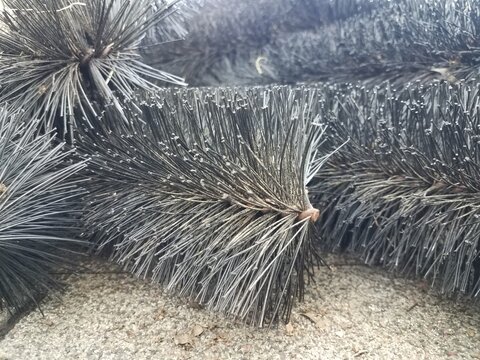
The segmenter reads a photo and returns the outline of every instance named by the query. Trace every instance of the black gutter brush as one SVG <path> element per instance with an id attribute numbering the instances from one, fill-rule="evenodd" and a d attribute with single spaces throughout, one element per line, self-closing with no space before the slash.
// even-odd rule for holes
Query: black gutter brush
<path id="1" fill-rule="evenodd" d="M 410 81 L 420 80 L 426 82 L 436 79 L 443 79 L 453 83 L 460 80 L 467 80 L 478 76 L 480 61 L 480 7 L 477 1 L 467 0 L 458 1 L 444 0 L 401 0 L 387 2 L 388 5 L 374 9 L 368 13 L 359 15 L 313 30 L 295 32 L 278 38 L 265 49 L 264 56 L 270 67 L 275 82 L 288 83 L 328 81 L 334 82 L 353 81 L 361 81 L 375 85 L 387 80 L 400 86 Z"/>
<path id="2" fill-rule="evenodd" d="M 187 0 L 186 5 L 195 7 L 195 11 L 184 24 L 188 32 L 184 41 L 172 42 L 161 48 L 149 49 L 145 55 L 147 63 L 170 72 L 183 76 L 191 86 L 213 86 L 256 85 L 263 83 L 270 83 L 272 74 L 268 73 L 269 62 L 266 57 L 265 49 L 268 45 L 276 43 L 276 39 L 287 37 L 289 33 L 318 29 L 325 25 L 346 19 L 359 14 L 369 13 L 374 9 L 383 7 L 386 2 L 377 0 L 247 0 L 239 2 L 231 0 Z M 184 9 L 183 13 L 190 13 Z"/>
<path id="3" fill-rule="evenodd" d="M 408 82 L 419 80 L 427 83 L 433 80 L 446 80 L 452 83 L 477 77 L 479 73 L 480 55 L 480 7 L 477 0 L 438 0 L 354 1 L 350 0 L 334 1 L 317 0 L 247 1 L 240 4 L 232 1 L 221 2 L 210 0 L 186 25 L 190 33 L 183 42 L 170 44 L 154 57 L 150 56 L 147 61 L 186 77 L 189 83 L 196 86 L 290 84 L 324 82 L 361 82 L 373 86 L 387 81 L 401 87 Z"/>
<path id="4" fill-rule="evenodd" d="M 86 236 L 94 238 L 99 248 L 139 277 L 148 277 L 180 295 L 192 298 L 208 308 L 258 326 L 274 323 L 281 319 L 288 321 L 294 302 L 303 298 L 305 284 L 319 259 L 313 246 L 314 226 L 320 213 L 310 205 L 307 185 L 332 152 L 318 152 L 325 128 L 311 111 L 309 101 L 314 92 L 299 89 L 279 88 L 266 89 L 258 88 L 241 90 L 218 89 L 212 90 L 167 91 L 157 97 L 129 104 L 124 111 L 133 122 L 122 129 L 116 126 L 97 132 L 88 131 L 80 140 L 81 148 L 90 158 L 88 202 L 85 211 L 85 228 L 91 230 Z M 117 124 L 115 108 L 109 107 L 104 123 Z"/>
<path id="5" fill-rule="evenodd" d="M 75 150 L 64 150 L 64 143 L 56 146 L 50 145 L 54 134 L 36 135 L 36 122 L 32 121 L 26 124 L 18 120 L 18 115 L 11 115 L 4 109 L 0 109 L 0 311 L 5 307 L 9 310 L 17 311 L 29 302 L 36 302 L 38 297 L 58 288 L 59 282 L 52 273 L 65 265 L 71 264 L 71 259 L 65 258 L 65 252 L 70 252 L 81 245 L 80 240 L 74 240 L 74 235 L 78 230 L 81 208 L 77 205 L 78 197 L 83 194 L 80 184 L 81 180 L 76 176 L 85 166 L 84 162 L 72 163 L 68 160 Z"/>
<path id="6" fill-rule="evenodd" d="M 367 264 L 380 265 L 398 272 L 427 278 L 432 285 L 446 295 L 462 293 L 475 297 L 480 295 L 480 221 L 480 181 L 480 115 L 479 111 L 480 87 L 476 80 L 452 86 L 446 82 L 436 82 L 428 86 L 420 83 L 409 85 L 399 92 L 391 87 L 379 87 L 372 89 L 353 85 L 324 87 L 319 112 L 331 131 L 329 141 L 335 144 L 349 140 L 342 150 L 333 155 L 317 175 L 316 185 L 312 185 L 312 195 L 317 194 L 316 206 L 325 209 L 318 223 L 322 247 L 331 250 L 346 250 L 361 255 Z"/>
<path id="7" fill-rule="evenodd" d="M 155 81 L 183 84 L 183 79 L 143 64 L 138 50 L 147 32 L 171 14 L 176 1 L 162 3 L 157 7 L 151 7 L 151 0 L 89 0 L 74 3 L 64 0 L 5 0 L 0 23 L 0 102 L 9 104 L 13 110 L 24 109 L 30 118 L 43 118 L 42 127 L 46 131 L 56 128 L 62 131 L 60 136 L 68 134 L 72 139 L 75 126 L 75 112 L 78 108 L 86 119 L 95 119 L 93 103 L 104 104 L 114 102 L 120 110 L 119 99 L 131 97 L 137 89 L 149 90 L 158 89 Z"/>

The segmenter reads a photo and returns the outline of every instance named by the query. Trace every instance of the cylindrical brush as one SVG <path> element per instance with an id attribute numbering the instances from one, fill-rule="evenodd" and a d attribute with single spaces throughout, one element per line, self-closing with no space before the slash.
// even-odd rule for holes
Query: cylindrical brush
<path id="1" fill-rule="evenodd" d="M 302 30 L 316 29 L 324 25 L 345 19 L 358 14 L 368 13 L 374 9 L 383 6 L 384 1 L 346 0 L 335 1 L 327 0 L 245 0 L 241 2 L 230 0 L 187 0 L 188 5 L 197 7 L 196 13 L 184 23 L 188 33 L 183 41 L 170 43 L 160 49 L 153 49 L 146 55 L 148 63 L 160 68 L 185 77 L 188 83 L 195 86 L 211 86 L 256 85 L 274 80 L 269 72 L 264 50 L 266 46 L 276 42 L 276 39 L 286 37 L 290 34 Z"/>
<path id="2" fill-rule="evenodd" d="M 113 102 L 121 109 L 118 98 L 129 98 L 136 89 L 151 90 L 157 87 L 153 81 L 161 81 L 182 84 L 182 79 L 148 66 L 141 62 L 139 51 L 140 43 L 149 29 L 158 24 L 171 13 L 171 9 L 175 2 L 166 2 L 154 9 L 150 0 L 88 0 L 81 2 L 73 2 L 65 0 L 5 0 L 0 23 L 0 102 L 6 102 L 14 109 L 22 108 L 28 113 L 27 118 L 40 118 L 44 120 L 41 125 L 48 131 L 56 127 L 66 134 L 75 126 L 74 112 L 78 108 L 85 117 L 93 118 L 90 113 L 95 102 L 103 104 Z"/>
<path id="3" fill-rule="evenodd" d="M 290 83 L 325 81 L 362 81 L 377 85 L 382 81 L 394 82 L 400 86 L 409 81 L 420 80 L 427 82 L 437 78 L 453 82 L 478 76 L 479 57 L 480 7 L 476 1 L 468 0 L 457 1 L 445 0 L 401 0 L 386 2 L 385 6 L 375 8 L 368 12 L 314 29 L 290 33 L 277 38 L 265 48 L 263 55 L 275 82 Z"/>
<path id="4" fill-rule="evenodd" d="M 52 273 L 57 268 L 68 263 L 63 252 L 79 245 L 81 241 L 73 240 L 73 232 L 78 230 L 81 206 L 76 205 L 82 192 L 78 177 L 73 177 L 85 166 L 83 162 L 71 163 L 68 159 L 74 150 L 63 150 L 63 144 L 51 146 L 52 134 L 36 136 L 36 122 L 25 124 L 2 108 L 0 112 L 0 309 L 4 307 L 16 311 L 30 301 L 36 301 L 38 296 L 58 287 L 58 282 Z"/>
<path id="5" fill-rule="evenodd" d="M 140 277 L 149 277 L 181 295 L 191 297 L 208 308 L 260 326 L 281 319 L 288 320 L 294 301 L 303 297 L 305 282 L 318 258 L 312 245 L 314 225 L 320 213 L 310 205 L 307 185 L 330 154 L 317 150 L 325 130 L 309 107 L 314 92 L 284 88 L 263 89 L 258 88 L 239 91 L 226 89 L 181 91 L 173 90 L 143 101 L 129 104 L 124 111 L 133 122 L 122 129 L 115 125 L 101 132 L 89 131 L 81 139 L 81 148 L 91 159 L 89 182 L 89 201 L 86 207 L 85 225 L 101 249 L 111 251 L 112 258 Z M 114 109 L 108 108 L 104 124 L 116 124 Z"/>
<path id="6" fill-rule="evenodd" d="M 333 143 L 349 140 L 347 144 L 329 160 L 319 173 L 312 191 L 319 196 L 317 204 L 325 209 L 319 223 L 322 243 L 329 249 L 347 249 L 359 254 L 370 264 L 379 264 L 400 272 L 425 277 L 445 294 L 465 293 L 474 296 L 480 295 L 480 264 L 479 260 L 480 204 L 478 197 L 480 185 L 479 85 L 474 81 L 453 86 L 445 82 L 437 82 L 430 85 L 413 84 L 400 91 L 387 87 L 368 89 L 359 86 L 324 88 L 322 117 L 329 125 Z"/>

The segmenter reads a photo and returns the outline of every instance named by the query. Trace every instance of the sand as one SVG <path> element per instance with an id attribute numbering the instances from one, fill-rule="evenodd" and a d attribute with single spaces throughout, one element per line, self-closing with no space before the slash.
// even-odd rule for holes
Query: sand
<path id="1" fill-rule="evenodd" d="M 165 294 L 160 286 L 134 278 L 112 265 L 99 260 L 88 261 L 88 272 L 68 277 L 68 289 L 61 297 L 48 299 L 42 305 L 43 315 L 37 309 L 21 319 L 0 342 L 0 359 L 272 359 L 480 359 L 480 313 L 478 304 L 443 299 L 428 288 L 424 282 L 404 279 L 386 273 L 380 269 L 372 269 L 345 258 L 334 256 L 328 259 L 333 268 L 322 267 L 317 271 L 314 284 L 309 285 L 304 303 L 297 304 L 290 323 L 274 329 L 256 329 L 209 312 L 184 300 Z"/>

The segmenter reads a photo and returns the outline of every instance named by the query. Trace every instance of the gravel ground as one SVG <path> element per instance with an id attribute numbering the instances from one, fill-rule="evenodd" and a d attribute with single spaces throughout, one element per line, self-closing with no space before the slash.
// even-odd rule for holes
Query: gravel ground
<path id="1" fill-rule="evenodd" d="M 44 316 L 37 310 L 22 319 L 0 343 L 0 359 L 253 359 L 456 359 L 480 359 L 480 314 L 478 305 L 466 303 L 454 303 L 431 294 L 424 284 L 391 276 L 380 270 L 357 265 L 338 257 L 333 257 L 328 260 L 335 265 L 330 269 L 323 267 L 317 272 L 314 283 L 309 286 L 304 303 L 297 305 L 290 324 L 273 329 L 255 329 L 215 315 L 177 298 L 166 295 L 159 286 L 135 279 L 112 266 L 94 259 L 87 265 L 94 273 L 71 276 L 68 281 L 68 289 L 61 299 L 51 299 L 45 302 L 42 308 Z"/>

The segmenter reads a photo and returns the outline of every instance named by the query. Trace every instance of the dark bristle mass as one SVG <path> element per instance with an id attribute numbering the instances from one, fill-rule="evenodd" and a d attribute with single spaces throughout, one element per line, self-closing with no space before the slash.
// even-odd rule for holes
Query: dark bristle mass
<path id="1" fill-rule="evenodd" d="M 387 81 L 401 87 L 407 82 L 419 80 L 427 83 L 434 80 L 444 80 L 454 83 L 475 78 L 479 75 L 479 58 L 480 8 L 476 0 L 407 0 L 389 1 L 343 0 L 339 1 L 317 0 L 246 1 L 241 3 L 209 0 L 186 25 L 189 31 L 184 42 L 172 43 L 160 52 L 149 56 L 148 62 L 186 77 L 189 83 L 196 86 L 283 84 L 326 82 L 360 81 L 373 86 Z"/>
<path id="2" fill-rule="evenodd" d="M 273 81 L 284 83 L 291 83 L 325 81 L 362 81 L 376 85 L 383 81 L 394 83 L 401 87 L 407 82 L 417 80 L 428 82 L 435 79 L 448 81 L 453 83 L 478 76 L 479 57 L 480 9 L 475 1 L 467 0 L 458 1 L 444 0 L 402 0 L 385 2 L 387 5 L 375 8 L 370 11 L 313 30 L 299 31 L 278 38 L 265 49 L 264 54 L 274 74 Z"/>
<path id="3" fill-rule="evenodd" d="M 0 113 L 0 309 L 18 310 L 28 303 L 35 302 L 39 297 L 54 289 L 58 289 L 59 283 L 51 272 L 71 262 L 65 258 L 65 251 L 71 251 L 80 246 L 82 242 L 73 239 L 74 232 L 78 230 L 81 208 L 76 205 L 82 192 L 79 178 L 74 177 L 86 166 L 83 162 L 71 163 L 68 159 L 75 150 L 63 150 L 63 144 L 51 146 L 52 134 L 36 136 L 36 122 L 32 121 L 25 125 L 17 115 L 13 116 L 1 108 Z"/>
<path id="4" fill-rule="evenodd" d="M 302 300 L 322 251 L 349 251 L 371 264 L 410 276 L 424 278 L 444 295 L 480 298 L 480 0 L 83 0 L 4 0 L 0 17 L 0 309 L 18 309 L 59 286 L 51 271 L 68 263 L 65 254 L 84 241 L 72 240 L 78 234 L 96 254 L 105 254 L 136 276 L 148 279 L 215 312 L 260 327 L 289 321 L 295 303 Z M 187 84 L 195 86 L 243 86 L 238 88 L 175 89 Z"/>
<path id="5" fill-rule="evenodd" d="M 0 23 L 0 102 L 9 104 L 13 110 L 22 108 L 27 114 L 27 118 L 42 118 L 42 130 L 49 131 L 55 128 L 63 130 L 60 136 L 70 133 L 70 138 L 75 127 L 75 111 L 79 110 L 86 117 L 93 109 L 92 103 L 115 103 L 120 110 L 119 98 L 129 98 L 137 89 L 148 90 L 158 89 L 155 81 L 183 84 L 183 79 L 148 66 L 142 63 L 139 49 L 142 40 L 151 28 L 160 24 L 171 13 L 176 1 L 160 2 L 158 7 L 151 7 L 151 0 L 89 0 L 74 3 L 66 0 L 5 0 Z"/>
<path id="6" fill-rule="evenodd" d="M 258 326 L 274 323 L 281 319 L 288 322 L 294 301 L 303 299 L 305 283 L 319 259 L 312 243 L 319 212 L 311 206 L 306 186 L 331 153 L 317 151 L 325 129 L 312 112 L 310 100 L 315 91 L 285 88 L 237 90 L 217 89 L 213 91 L 205 90 L 165 91 L 157 96 L 128 104 L 125 112 L 132 121 L 130 125 L 120 130 L 117 126 L 100 132 L 89 131 L 82 136 L 81 147 L 91 159 L 88 203 L 86 207 L 85 224 L 94 236 L 99 250 L 106 249 L 112 252 L 112 258 L 140 277 L 148 277 L 180 295 L 192 298 L 210 309 Z M 115 124 L 116 110 L 110 107 L 106 112 L 104 124 Z"/>
<path id="7" fill-rule="evenodd" d="M 381 265 L 398 272 L 424 277 L 445 295 L 461 293 L 476 297 L 480 294 L 479 240 L 480 230 L 479 214 L 480 204 L 478 197 L 480 189 L 480 115 L 478 107 L 480 88 L 476 80 L 452 86 L 446 82 L 436 82 L 430 85 L 412 84 L 399 91 L 391 87 L 329 86 L 323 87 L 322 117 L 331 129 L 329 141 L 335 143 L 349 140 L 342 150 L 333 155 L 319 173 L 311 192 L 317 196 L 316 205 L 325 209 L 319 224 L 322 246 L 329 249 L 346 250 L 361 255 L 368 264 Z"/>
<path id="8" fill-rule="evenodd" d="M 196 6 L 197 10 L 184 24 L 188 32 L 184 41 L 171 43 L 160 49 L 151 49 L 146 53 L 147 63 L 185 77 L 188 84 L 196 86 L 211 86 L 256 85 L 272 82 L 272 76 L 264 63 L 266 46 L 276 43 L 276 39 L 285 37 L 292 32 L 317 29 L 332 23 L 358 14 L 369 13 L 375 8 L 383 6 L 383 1 L 347 0 L 245 0 L 240 2 L 216 0 L 188 0 L 187 4 Z"/>

